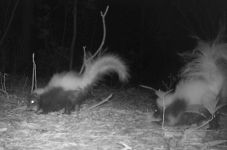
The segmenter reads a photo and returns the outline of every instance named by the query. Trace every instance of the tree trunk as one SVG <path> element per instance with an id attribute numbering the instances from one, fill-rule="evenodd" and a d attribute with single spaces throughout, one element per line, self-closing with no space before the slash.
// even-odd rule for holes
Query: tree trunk
<path id="1" fill-rule="evenodd" d="M 138 58 L 137 62 L 139 62 L 138 67 L 139 71 L 138 76 L 137 76 L 139 80 L 140 80 L 142 76 L 141 72 L 142 74 L 142 70 L 144 63 L 143 55 L 144 51 L 144 43 L 145 45 L 144 41 L 145 31 L 144 33 L 145 28 L 144 30 L 145 16 L 145 5 L 144 0 L 142 0 L 141 3 L 141 14 L 140 29 L 140 51 L 139 49 L 137 60 Z"/>
<path id="2" fill-rule="evenodd" d="M 61 46 L 64 47 L 65 38 L 66 34 L 67 22 L 68 10 L 68 6 L 69 5 L 65 4 L 64 9 L 64 23 L 62 37 L 61 42 Z"/>
<path id="3" fill-rule="evenodd" d="M 31 0 L 22 0 L 22 8 L 21 6 L 22 12 L 22 23 L 21 40 L 20 39 L 21 45 L 18 45 L 18 49 L 15 49 L 16 52 L 13 52 L 18 55 L 15 57 L 13 71 L 15 73 L 25 73 L 20 71 L 28 71 L 28 64 L 32 64 L 31 57 L 32 59 L 32 38 L 31 40 L 33 17 L 33 1 Z"/>
<path id="4" fill-rule="evenodd" d="M 72 70 L 74 61 L 74 50 L 76 41 L 77 31 L 77 6 L 78 0 L 74 0 L 73 15 L 73 36 L 70 49 L 70 60 L 69 69 Z"/>
<path id="5" fill-rule="evenodd" d="M 7 58 L 8 60 L 6 50 L 8 49 L 3 48 L 3 44 L 5 40 L 7 35 L 12 23 L 13 19 L 15 15 L 15 12 L 20 1 L 21 0 L 17 0 L 12 11 L 10 16 L 9 21 L 7 20 L 4 21 L 8 21 L 8 22 L 4 24 L 7 24 L 6 29 L 5 27 L 4 32 L 0 40 L 0 48 L 1 64 L 1 68 L 0 68 L 2 72 L 5 72 L 6 70 Z"/>

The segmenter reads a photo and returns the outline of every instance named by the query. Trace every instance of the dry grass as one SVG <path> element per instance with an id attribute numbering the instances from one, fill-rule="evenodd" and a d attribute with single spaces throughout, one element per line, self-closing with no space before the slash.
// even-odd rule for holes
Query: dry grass
<path id="1" fill-rule="evenodd" d="M 112 99 L 105 103 L 89 111 L 84 111 L 98 101 L 90 100 L 84 104 L 80 113 L 74 112 L 70 115 L 65 115 L 60 112 L 51 113 L 46 115 L 38 115 L 33 112 L 27 111 L 24 103 L 18 103 L 18 101 L 22 101 L 23 97 L 10 96 L 8 100 L 4 97 L 0 97 L 0 150 L 4 149 L 11 150 L 53 150 L 123 150 L 145 150 L 149 149 L 160 150 L 171 149 L 178 150 L 217 149 L 227 149 L 225 142 L 220 140 L 226 140 L 226 133 L 218 131 L 196 130 L 169 127 L 162 130 L 161 126 L 153 122 L 155 120 L 152 115 L 152 111 L 148 102 L 151 101 L 151 96 L 147 93 L 137 89 L 119 90 L 106 90 L 100 89 L 93 92 L 94 98 L 101 97 L 107 97 L 111 92 L 113 95 Z"/>

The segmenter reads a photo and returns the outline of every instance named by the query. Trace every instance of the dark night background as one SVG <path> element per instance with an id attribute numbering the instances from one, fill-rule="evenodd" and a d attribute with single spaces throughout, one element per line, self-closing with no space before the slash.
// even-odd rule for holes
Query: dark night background
<path id="1" fill-rule="evenodd" d="M 125 59 L 130 68 L 131 78 L 131 83 L 141 83 L 155 86 L 159 84 L 163 81 L 168 81 L 170 75 L 175 75 L 183 63 L 178 54 L 180 52 L 193 49 L 197 42 L 190 37 L 196 35 L 205 40 L 209 40 L 215 37 L 221 25 L 226 24 L 226 20 L 227 0 L 0 0 L 0 7 L 0 71 L 10 74 L 27 76 L 31 77 L 32 67 L 32 53 L 35 52 L 36 56 L 37 71 L 38 77 L 49 77 L 54 73 L 66 70 L 69 70 L 70 58 L 70 49 L 72 41 L 74 24 L 72 23 L 76 15 L 76 37 L 74 49 L 74 53 L 73 70 L 79 70 L 82 62 L 83 52 L 83 46 L 86 46 L 88 51 L 95 52 L 101 42 L 102 34 L 102 23 L 100 11 L 104 11 L 106 6 L 109 5 L 109 10 L 106 17 L 107 35 L 104 47 L 108 47 L 108 52 L 116 53 Z"/>

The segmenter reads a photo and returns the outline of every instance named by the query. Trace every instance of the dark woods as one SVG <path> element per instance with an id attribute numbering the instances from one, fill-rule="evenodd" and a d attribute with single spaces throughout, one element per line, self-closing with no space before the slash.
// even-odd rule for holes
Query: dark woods
<path id="1" fill-rule="evenodd" d="M 37 72 L 38 76 L 50 77 L 53 73 L 70 70 L 70 69 L 78 71 L 82 64 L 83 56 L 83 46 L 86 46 L 86 51 L 94 52 L 100 44 L 102 37 L 102 20 L 99 12 L 104 10 L 108 4 L 110 8 L 106 18 L 106 25 L 107 35 L 104 48 L 108 48 L 109 52 L 117 53 L 124 58 L 130 67 L 133 81 L 141 83 L 160 85 L 163 80 L 166 82 L 172 80 L 171 77 L 177 75 L 177 72 L 183 63 L 178 55 L 179 52 L 193 49 L 196 43 L 192 37 L 197 35 L 206 40 L 212 39 L 218 31 L 220 24 L 226 24 L 225 19 L 227 6 L 225 0 L 212 1 L 212 0 L 205 1 L 191 0 L 193 1 L 181 0 L 175 0 L 171 1 L 167 0 L 102 0 L 58 0 L 54 1 L 48 0 L 2 0 L 0 3 L 0 72 L 13 74 L 30 76 L 32 71 L 32 53 L 35 53 L 35 58 L 37 66 Z"/>
<path id="2" fill-rule="evenodd" d="M 58 1 L 32 0 L 11 0 L 9 1 L 0 1 L 0 21 L 1 19 L 0 28 L 0 54 L 1 58 L 0 71 L 12 74 L 22 74 L 29 75 L 32 71 L 32 53 L 36 54 L 35 58 L 36 60 L 38 70 L 38 74 L 43 75 L 50 75 L 56 72 L 77 68 L 74 65 L 80 66 L 79 62 L 82 62 L 83 51 L 82 47 L 85 46 L 90 50 L 99 45 L 99 38 L 101 41 L 102 29 L 101 20 L 99 12 L 105 7 L 100 1 L 90 0 L 82 1 L 76 0 Z"/>

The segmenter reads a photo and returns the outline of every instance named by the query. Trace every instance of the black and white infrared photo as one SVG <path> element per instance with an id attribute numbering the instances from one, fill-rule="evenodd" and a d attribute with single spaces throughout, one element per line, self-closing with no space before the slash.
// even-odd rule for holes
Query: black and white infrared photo
<path id="1" fill-rule="evenodd" d="M 227 0 L 0 0 L 0 150 L 227 150 Z"/>

